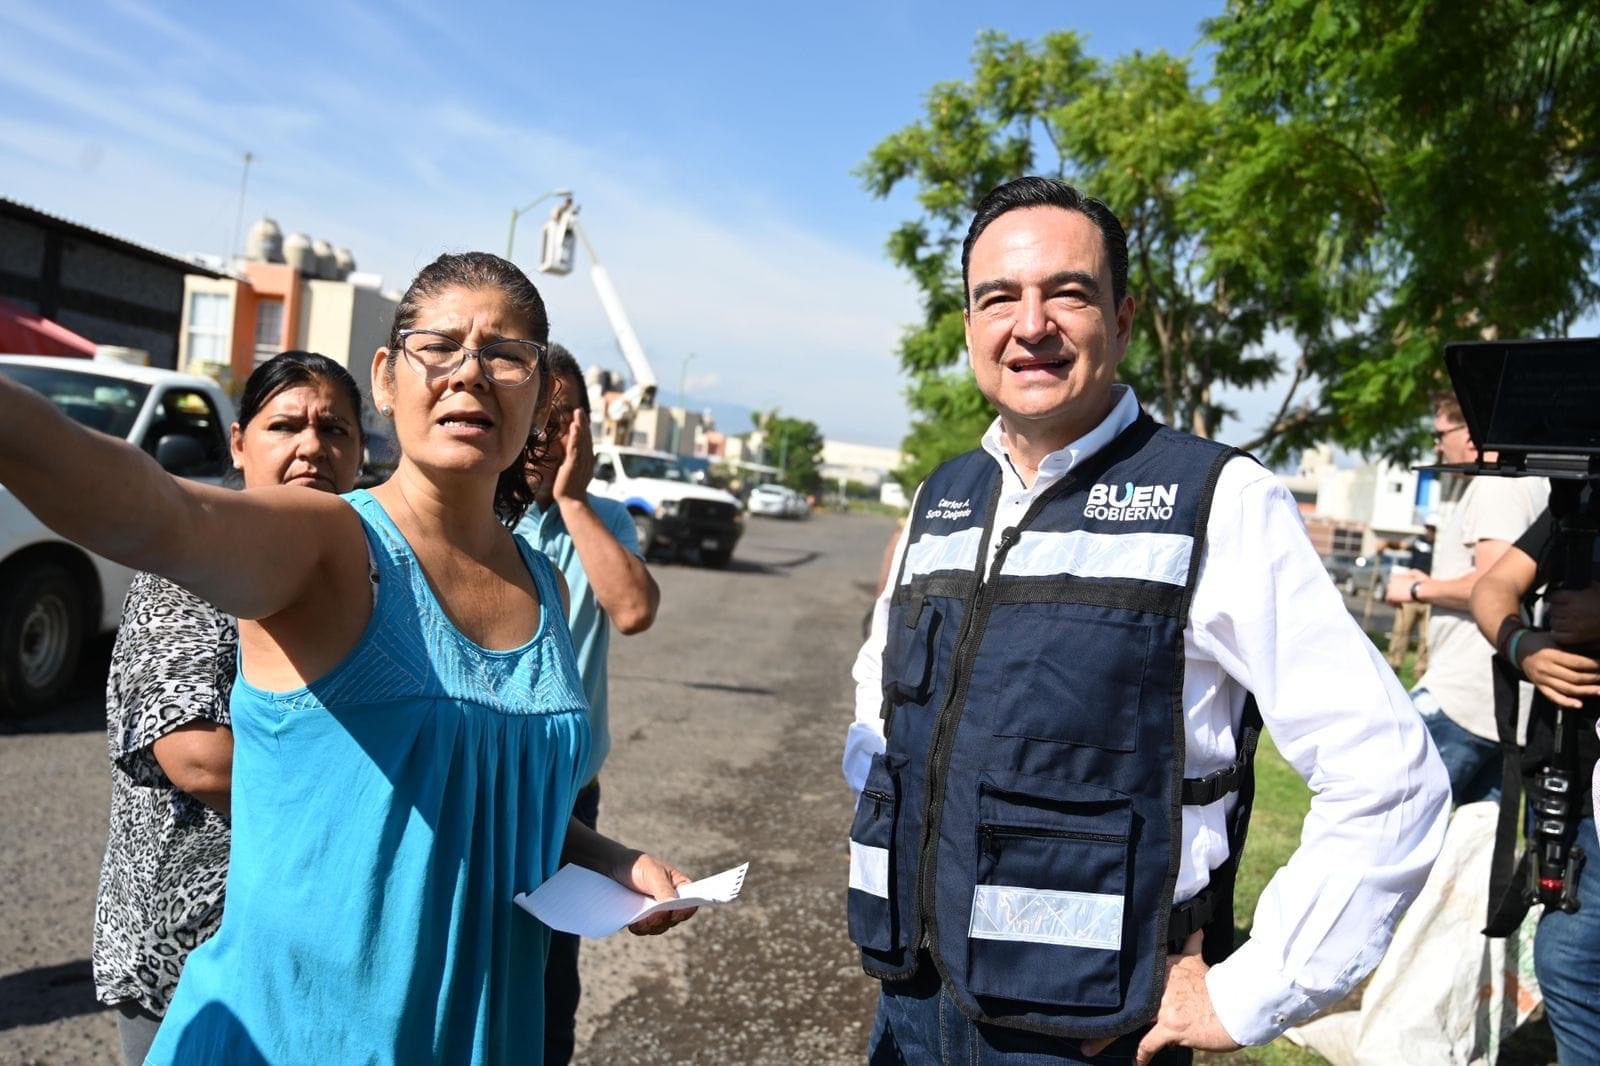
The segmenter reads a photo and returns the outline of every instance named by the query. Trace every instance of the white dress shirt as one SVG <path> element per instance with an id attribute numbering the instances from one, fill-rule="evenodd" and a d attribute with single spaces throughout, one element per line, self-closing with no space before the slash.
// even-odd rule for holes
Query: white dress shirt
<path id="1" fill-rule="evenodd" d="M 1421 887 L 1442 845 L 1451 796 L 1442 764 L 1405 690 L 1349 613 L 1311 545 L 1294 499 L 1276 477 L 1251 459 L 1229 460 L 1218 478 L 1184 641 L 1185 777 L 1199 777 L 1233 762 L 1246 693 L 1253 693 L 1276 746 L 1314 792 L 1299 848 L 1266 886 L 1258 902 L 1250 940 L 1208 974 L 1207 987 L 1219 1019 L 1237 1043 L 1260 1044 L 1341 1000 L 1380 959 L 1401 916 Z M 1002 485 L 994 529 L 1018 525 L 1035 498 L 1132 424 L 1139 410 L 1131 389 L 1118 385 L 1114 410 L 1095 430 L 1043 459 L 1032 487 L 1024 485 L 1005 454 L 998 419 L 981 441 L 1001 469 Z M 852 789 L 861 790 L 872 755 L 883 750 L 881 673 L 890 598 L 907 544 L 902 532 L 890 581 L 876 604 L 870 633 L 855 662 L 856 713 L 845 742 L 844 773 Z M 1184 806 L 1175 903 L 1194 897 L 1228 856 L 1225 814 L 1237 800 L 1231 795 L 1205 807 Z M 999 538 L 991 538 L 986 574 Z"/>

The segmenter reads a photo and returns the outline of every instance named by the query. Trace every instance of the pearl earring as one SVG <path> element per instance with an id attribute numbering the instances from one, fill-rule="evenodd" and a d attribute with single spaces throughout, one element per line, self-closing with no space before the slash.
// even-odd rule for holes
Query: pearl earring
<path id="1" fill-rule="evenodd" d="M 389 405 L 384 405 L 380 407 L 380 413 L 385 417 L 392 417 L 393 413 L 393 408 Z"/>

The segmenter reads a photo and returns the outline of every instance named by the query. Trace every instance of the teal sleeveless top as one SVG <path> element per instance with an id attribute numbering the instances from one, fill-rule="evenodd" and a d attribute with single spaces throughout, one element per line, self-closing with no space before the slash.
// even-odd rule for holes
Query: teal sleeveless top
<path id="1" fill-rule="evenodd" d="M 238 676 L 231 699 L 235 745 L 232 802 L 233 835 L 223 920 L 216 935 L 192 953 L 147 1062 L 313 1064 L 538 1063 L 542 1057 L 543 975 L 549 930 L 512 903 L 554 873 L 590 743 L 584 699 L 551 563 L 517 537 L 541 599 L 540 626 L 527 645 L 508 651 L 485 650 L 459 631 L 441 609 L 410 546 L 373 496 L 360 490 L 346 497 L 361 517 L 374 561 L 375 607 L 359 644 L 323 679 L 294 691 L 267 693 Z"/>

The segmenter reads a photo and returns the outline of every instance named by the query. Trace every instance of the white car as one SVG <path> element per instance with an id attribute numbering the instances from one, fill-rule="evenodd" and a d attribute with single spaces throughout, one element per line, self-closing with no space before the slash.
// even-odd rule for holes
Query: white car
<path id="1" fill-rule="evenodd" d="M 623 502 L 632 514 L 641 548 L 647 555 L 656 547 L 676 552 L 693 548 L 704 564 L 720 568 L 728 564 L 744 528 L 744 513 L 738 499 L 723 490 L 695 484 L 689 471 L 670 453 L 600 444 L 595 445 L 596 466 L 590 488 L 591 492 Z"/>
<path id="2" fill-rule="evenodd" d="M 62 539 L 41 523 L 0 485 L 0 715 L 34 713 L 51 706 L 74 677 L 84 637 L 116 629 L 132 572 Z M 43 394 L 76 422 L 140 445 L 172 473 L 218 483 L 230 467 L 227 432 L 234 418 L 233 406 L 217 384 L 204 378 L 109 361 L 33 356 L 0 356 L 0 372 Z"/>
<path id="3" fill-rule="evenodd" d="M 795 490 L 778 484 L 766 483 L 752 487 L 747 499 L 747 506 L 750 514 L 785 518 L 806 518 L 810 512 L 810 505 L 806 498 Z"/>

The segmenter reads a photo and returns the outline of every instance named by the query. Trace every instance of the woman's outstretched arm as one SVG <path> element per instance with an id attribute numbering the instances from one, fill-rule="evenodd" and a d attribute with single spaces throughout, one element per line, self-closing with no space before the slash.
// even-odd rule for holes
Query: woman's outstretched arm
<path id="1" fill-rule="evenodd" d="M 241 492 L 179 479 L 164 471 L 151 456 L 127 442 L 81 427 L 35 391 L 0 376 L 0 482 L 46 525 L 65 538 L 129 567 L 161 574 L 237 618 L 265 619 L 298 601 L 330 551 L 347 541 L 360 550 L 359 521 L 347 505 L 330 495 L 299 487 L 279 487 Z"/>

